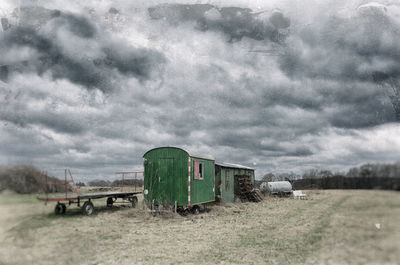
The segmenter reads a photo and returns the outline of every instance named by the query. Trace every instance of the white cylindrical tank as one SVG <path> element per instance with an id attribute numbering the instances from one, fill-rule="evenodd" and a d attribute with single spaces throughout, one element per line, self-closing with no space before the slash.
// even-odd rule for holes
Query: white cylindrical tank
<path id="1" fill-rule="evenodd" d="M 290 182 L 286 181 L 278 181 L 274 182 L 268 182 L 265 184 L 263 183 L 261 184 L 263 191 L 264 189 L 272 194 L 281 194 L 290 193 L 292 190 L 292 186 Z"/>

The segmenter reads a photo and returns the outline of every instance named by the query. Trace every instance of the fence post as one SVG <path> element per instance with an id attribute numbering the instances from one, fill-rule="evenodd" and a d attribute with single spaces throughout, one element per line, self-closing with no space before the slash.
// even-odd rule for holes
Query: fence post
<path id="1" fill-rule="evenodd" d="M 67 198 L 67 169 L 65 169 L 65 180 L 64 184 L 65 186 L 64 185 L 65 189 L 65 198 Z"/>

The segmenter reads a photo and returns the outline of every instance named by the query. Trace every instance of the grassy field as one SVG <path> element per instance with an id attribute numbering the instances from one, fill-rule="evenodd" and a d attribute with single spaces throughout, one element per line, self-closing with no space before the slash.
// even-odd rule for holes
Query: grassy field
<path id="1" fill-rule="evenodd" d="M 91 216 L 82 216 L 78 208 L 74 205 L 68 208 L 66 216 L 55 216 L 53 212 L 54 204 L 44 205 L 36 201 L 34 196 L 17 195 L 7 192 L 0 193 L 0 264 L 179 264 L 308 264 L 398 264 L 400 260 L 400 193 L 387 191 L 337 190 L 307 191 L 310 200 L 294 200 L 290 198 L 280 198 L 266 197 L 262 203 L 248 203 L 213 206 L 199 215 L 183 217 L 172 214 L 153 217 L 144 210 L 140 201 L 138 208 L 123 207 L 105 208 L 105 199 L 94 201 L 96 212 Z M 375 225 L 380 223 L 380 229 Z"/>

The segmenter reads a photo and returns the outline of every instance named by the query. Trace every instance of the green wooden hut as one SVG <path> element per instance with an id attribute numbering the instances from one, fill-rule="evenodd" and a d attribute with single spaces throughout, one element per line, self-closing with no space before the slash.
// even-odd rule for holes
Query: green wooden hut
<path id="1" fill-rule="evenodd" d="M 238 176 L 248 176 L 249 181 L 254 185 L 254 180 L 255 174 L 253 168 L 235 164 L 223 163 L 215 163 L 215 178 L 216 196 L 217 200 L 223 203 L 236 202 L 241 200 L 238 189 Z"/>
<path id="2" fill-rule="evenodd" d="M 191 154 L 183 149 L 175 147 L 159 147 L 147 151 L 144 155 L 144 199 L 148 206 L 176 206 L 179 210 L 191 208 L 215 200 L 215 190 L 214 186 L 215 178 L 215 160 L 209 156 Z"/>

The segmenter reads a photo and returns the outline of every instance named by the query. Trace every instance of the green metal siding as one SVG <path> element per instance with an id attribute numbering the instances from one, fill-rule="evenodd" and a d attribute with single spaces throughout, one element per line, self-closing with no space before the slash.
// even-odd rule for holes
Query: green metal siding
<path id="1" fill-rule="evenodd" d="M 228 168 L 222 168 L 221 173 L 222 181 L 221 186 L 222 184 L 222 198 L 221 202 L 225 203 L 228 202 L 234 202 L 234 177 L 233 170 L 232 170 Z"/>
<path id="2" fill-rule="evenodd" d="M 187 185 L 188 175 L 188 155 L 183 149 L 164 147 L 166 148 L 159 148 L 151 150 L 144 155 L 144 157 L 147 161 L 144 166 L 144 189 L 148 190 L 148 194 L 144 196 L 147 203 L 151 203 L 153 199 L 155 204 L 164 204 L 173 205 L 176 200 L 178 205 L 186 205 L 188 197 L 188 189 Z"/>
<path id="3" fill-rule="evenodd" d="M 235 202 L 235 181 L 234 176 L 237 175 L 250 175 L 252 183 L 254 184 L 254 170 L 248 169 L 230 168 L 216 165 L 216 179 L 221 181 L 220 191 L 221 195 L 221 202 L 224 203 L 228 203 Z M 229 182 L 228 184 L 226 183 Z"/>
<path id="4" fill-rule="evenodd" d="M 214 201 L 215 199 L 215 195 L 214 191 L 215 191 L 214 185 L 215 179 L 215 166 L 214 161 L 192 157 L 191 160 L 191 204 L 198 204 L 203 202 Z M 203 179 L 194 179 L 194 162 L 197 161 L 203 163 L 204 169 L 203 175 Z"/>

